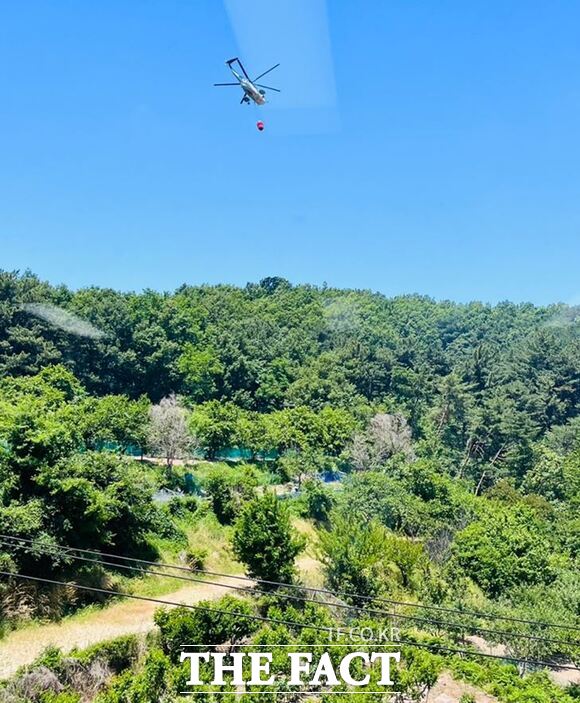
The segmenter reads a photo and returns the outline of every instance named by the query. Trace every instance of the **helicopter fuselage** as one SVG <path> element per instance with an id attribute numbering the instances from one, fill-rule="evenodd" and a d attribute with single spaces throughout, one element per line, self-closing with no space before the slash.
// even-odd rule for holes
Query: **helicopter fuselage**
<path id="1" fill-rule="evenodd" d="M 253 103 L 260 106 L 266 104 L 266 90 L 271 91 L 280 92 L 279 89 L 257 82 L 264 76 L 268 74 L 279 66 L 279 63 L 273 66 L 252 80 L 238 57 L 226 61 L 226 64 L 237 82 L 219 83 L 213 83 L 216 87 L 227 86 L 235 86 L 239 85 L 243 91 L 243 96 L 240 102 L 247 104 Z M 233 68 L 234 65 L 240 68 L 241 74 Z"/>
<path id="2" fill-rule="evenodd" d="M 232 72 L 239 82 L 244 92 L 244 101 L 248 103 L 251 100 L 258 105 L 263 105 L 266 101 L 264 95 L 251 81 L 240 75 L 236 71 L 230 67 Z"/>

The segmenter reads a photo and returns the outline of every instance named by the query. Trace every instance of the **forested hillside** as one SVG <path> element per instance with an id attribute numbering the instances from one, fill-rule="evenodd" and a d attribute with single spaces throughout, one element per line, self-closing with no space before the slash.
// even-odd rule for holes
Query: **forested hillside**
<path id="1" fill-rule="evenodd" d="M 49 365 L 64 364 L 91 395 L 123 394 L 135 399 L 145 394 L 153 403 L 174 392 L 196 405 L 211 400 L 232 403 L 244 410 L 266 413 L 285 408 L 307 407 L 315 411 L 328 407 L 347 409 L 358 421 L 369 418 L 377 409 L 405 415 L 416 439 L 432 443 L 431 451 L 443 451 L 457 472 L 479 473 L 474 467 L 490 464 L 488 483 L 499 472 L 521 480 L 531 465 L 531 445 L 549 433 L 552 448 L 565 443 L 580 409 L 580 311 L 561 305 L 544 308 L 507 303 L 491 306 L 476 303 L 461 305 L 412 296 L 389 299 L 374 293 L 290 285 L 285 279 L 270 278 L 242 289 L 226 286 L 181 287 L 173 293 L 124 293 L 95 288 L 74 291 L 40 282 L 34 275 L 3 273 L 0 278 L 0 376 L 32 375 Z M 22 308 L 28 303 L 49 303 L 73 312 L 94 325 L 103 335 L 97 338 L 69 333 Z"/>
<path id="2" fill-rule="evenodd" d="M 87 559 L 80 564 L 61 547 L 83 548 L 138 558 L 181 558 L 200 569 L 208 555 L 195 536 L 208 519 L 228 543 L 229 553 L 255 578 L 299 584 L 301 577 L 294 561 L 304 547 L 289 518 L 298 516 L 313 525 L 325 585 L 359 611 L 385 596 L 435 607 L 487 612 L 490 617 L 453 623 L 417 625 L 417 610 L 402 608 L 408 637 L 467 647 L 466 630 L 513 656 L 531 662 L 580 663 L 580 351 L 580 310 L 566 306 L 457 304 L 416 296 L 388 298 L 375 293 L 293 285 L 274 277 L 246 286 L 182 286 L 172 293 L 125 293 L 97 288 L 75 291 L 41 282 L 34 274 L 0 273 L 0 535 L 2 571 L 123 590 L 133 588 L 131 576 Z M 95 595 L 26 584 L 8 579 L 2 583 L 2 622 L 6 630 L 19 622 L 17 599 L 26 601 L 28 617 L 57 617 L 95 600 Z M 495 670 L 468 670 L 455 661 L 452 668 L 482 685 L 501 680 L 519 699 L 499 686 L 493 693 L 507 702 L 573 700 L 542 679 L 537 687 L 551 697 L 535 697 L 536 683 L 510 682 Z M 235 606 L 288 619 L 310 618 L 327 625 L 334 622 L 324 609 L 300 610 L 269 592 L 266 599 Z M 202 627 L 184 614 L 158 616 L 162 637 L 153 653 L 170 670 L 174 656 L 168 643 L 173 628 Z M 408 652 L 419 680 L 408 687 L 424 693 L 444 661 Z M 268 491 L 268 484 L 293 482 L 295 497 L 282 501 Z M 164 464 L 148 464 L 122 456 L 132 447 L 164 459 Z M 215 459 L 236 447 L 249 464 L 218 464 Z M 162 505 L 155 497 L 160 489 L 178 489 L 180 496 Z M 327 474 L 340 475 L 340 486 L 330 489 L 319 479 Z M 184 467 L 174 460 L 196 455 L 209 461 Z M 139 700 L 124 690 L 105 701 Z M 271 642 L 277 639 L 268 631 L 259 635 Z"/>

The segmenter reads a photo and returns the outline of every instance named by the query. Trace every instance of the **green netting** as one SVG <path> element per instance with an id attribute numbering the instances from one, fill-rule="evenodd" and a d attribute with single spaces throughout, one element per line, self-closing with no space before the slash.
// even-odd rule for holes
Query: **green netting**
<path id="1" fill-rule="evenodd" d="M 271 461 L 276 459 L 279 455 L 275 450 L 267 452 L 253 452 L 248 449 L 237 447 L 231 447 L 229 448 L 225 448 L 217 452 L 216 457 L 218 459 L 234 461 L 240 461 L 238 460 L 248 461 L 255 459 L 262 461 Z"/>
<path id="2" fill-rule="evenodd" d="M 192 474 L 188 472 L 183 476 L 184 483 L 184 487 L 185 493 L 189 494 L 200 495 L 202 494 L 201 484 L 198 478 Z"/>
<path id="3" fill-rule="evenodd" d="M 264 461 L 271 461 L 279 458 L 279 453 L 275 450 L 264 452 L 253 452 L 249 449 L 237 447 L 227 447 L 218 451 L 215 456 L 216 460 L 233 461 L 249 461 L 253 460 Z M 141 457 L 145 452 L 141 448 L 135 445 L 130 445 L 124 449 L 119 443 L 113 442 L 100 442 L 94 447 L 99 451 L 108 451 L 127 455 Z M 203 460 L 207 458 L 207 452 L 201 449 L 196 449 L 192 454 L 192 458 Z"/>
<path id="4" fill-rule="evenodd" d="M 123 447 L 119 443 L 113 442 L 100 442 L 95 445 L 96 451 L 106 451 L 118 453 L 122 453 L 129 456 L 143 456 L 143 450 L 136 445 L 128 445 L 127 447 Z"/>

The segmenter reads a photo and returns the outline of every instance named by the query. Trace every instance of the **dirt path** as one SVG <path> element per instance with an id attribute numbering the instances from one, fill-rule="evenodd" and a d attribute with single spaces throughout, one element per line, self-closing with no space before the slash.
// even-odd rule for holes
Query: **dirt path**
<path id="1" fill-rule="evenodd" d="M 145 633 L 154 627 L 153 614 L 160 604 L 145 601 L 125 599 L 103 609 L 75 615 L 58 623 L 32 625 L 8 634 L 4 639 L 0 640 L 0 680 L 5 679 L 14 674 L 19 667 L 30 663 L 50 645 L 57 646 L 65 652 L 78 648 L 84 648 L 93 644 L 123 635 Z M 229 592 L 230 589 L 210 584 L 200 583 L 193 586 L 188 586 L 159 597 L 163 600 L 193 604 L 201 600 L 216 599 Z M 317 584 L 320 577 L 320 564 L 311 553 L 305 552 L 298 565 L 308 583 Z M 303 533 L 313 533 L 312 528 L 304 519 L 296 522 Z"/>
<path id="2" fill-rule="evenodd" d="M 83 648 L 98 642 L 123 635 L 145 633 L 154 627 L 153 616 L 159 605 L 153 602 L 134 600 L 124 600 L 100 610 L 74 616 L 59 623 L 32 626 L 12 632 L 0 642 L 0 679 L 4 679 L 14 674 L 19 667 L 31 663 L 48 645 L 56 645 L 64 651 L 69 651 L 75 647 Z M 215 585 L 201 583 L 194 586 L 189 586 L 159 597 L 164 600 L 191 604 L 207 599 L 217 599 L 229 590 Z"/>

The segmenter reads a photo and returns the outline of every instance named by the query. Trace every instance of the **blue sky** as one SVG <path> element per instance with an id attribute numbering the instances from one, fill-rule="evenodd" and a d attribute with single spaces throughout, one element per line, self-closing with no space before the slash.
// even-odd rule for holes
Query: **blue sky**
<path id="1" fill-rule="evenodd" d="M 91 2 L 84 0 L 4 2 L 0 11 L 0 268 L 33 270 L 43 278 L 75 287 L 94 284 L 124 289 L 172 289 L 183 283 L 241 283 L 279 274 L 293 281 L 377 290 L 389 295 L 415 292 L 453 300 L 580 301 L 580 277 L 580 5 L 575 0 L 543 2 L 368 0 L 364 2 L 309 0 L 135 0 Z M 282 67 L 268 77 L 268 84 L 284 89 L 265 109 L 241 106 L 236 88 L 213 89 L 212 82 L 229 80 L 224 60 L 239 53 L 254 75 L 280 60 Z M 267 123 L 263 134 L 254 127 L 259 117 Z"/>

